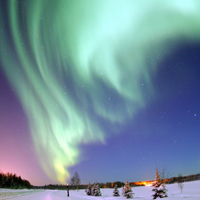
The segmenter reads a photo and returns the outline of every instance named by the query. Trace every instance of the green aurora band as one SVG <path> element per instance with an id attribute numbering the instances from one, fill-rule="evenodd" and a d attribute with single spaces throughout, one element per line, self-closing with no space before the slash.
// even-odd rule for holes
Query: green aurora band
<path id="1" fill-rule="evenodd" d="M 98 120 L 107 122 L 113 133 L 118 132 L 116 126 L 121 125 L 128 119 L 134 116 L 134 112 L 148 104 L 147 92 L 150 97 L 155 94 L 151 80 L 156 71 L 158 62 L 166 55 L 169 48 L 175 48 L 176 41 L 187 39 L 195 41 L 200 39 L 200 0 L 82 0 L 27 0 L 22 1 L 9 0 L 4 4 L 7 4 L 7 10 L 0 3 L 0 28 L 2 32 L 0 40 L 0 58 L 8 78 L 15 88 L 29 120 L 30 129 L 38 158 L 45 173 L 53 180 L 63 183 L 70 178 L 69 168 L 80 162 L 80 145 L 97 142 L 105 142 L 106 137 L 110 135 Z"/>

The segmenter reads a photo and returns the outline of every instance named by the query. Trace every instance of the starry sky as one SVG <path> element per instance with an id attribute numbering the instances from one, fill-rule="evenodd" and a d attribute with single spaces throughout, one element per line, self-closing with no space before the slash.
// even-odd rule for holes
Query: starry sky
<path id="1" fill-rule="evenodd" d="M 156 165 L 160 171 L 164 168 L 169 176 L 176 176 L 180 173 L 187 175 L 199 173 L 200 165 L 199 146 L 200 138 L 199 129 L 200 109 L 199 105 L 200 99 L 200 66 L 200 2 L 196 0 L 142 0 L 100 0 L 82 0 L 47 0 L 8 0 L 0 2 L 0 170 L 5 173 L 10 172 L 15 173 L 28 180 L 34 185 L 69 183 L 76 170 L 79 174 L 82 183 L 125 181 L 142 181 L 154 179 Z"/>

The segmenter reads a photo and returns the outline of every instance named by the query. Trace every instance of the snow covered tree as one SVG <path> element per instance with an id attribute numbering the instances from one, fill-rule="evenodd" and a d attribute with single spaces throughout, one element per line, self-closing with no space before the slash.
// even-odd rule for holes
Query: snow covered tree
<path id="1" fill-rule="evenodd" d="M 123 196 L 127 198 L 133 198 L 133 193 L 128 181 L 126 181 L 126 183 L 123 188 L 122 193 Z"/>
<path id="2" fill-rule="evenodd" d="M 92 195 L 92 189 L 90 184 L 89 182 L 88 186 L 85 191 L 87 195 Z"/>
<path id="3" fill-rule="evenodd" d="M 92 195 L 95 196 L 101 196 L 101 192 L 98 184 L 96 183 L 95 183 L 92 188 Z"/>
<path id="4" fill-rule="evenodd" d="M 157 169 L 156 168 L 156 173 L 155 180 L 152 184 L 152 186 L 155 188 L 151 190 L 155 192 L 155 194 L 151 196 L 153 196 L 153 199 L 156 199 L 158 197 L 162 198 L 167 197 L 167 192 L 166 194 L 167 189 L 166 189 L 164 184 L 161 179 Z"/>
<path id="5" fill-rule="evenodd" d="M 119 193 L 119 189 L 118 191 L 117 185 L 115 185 L 113 193 L 113 196 L 120 196 Z"/>

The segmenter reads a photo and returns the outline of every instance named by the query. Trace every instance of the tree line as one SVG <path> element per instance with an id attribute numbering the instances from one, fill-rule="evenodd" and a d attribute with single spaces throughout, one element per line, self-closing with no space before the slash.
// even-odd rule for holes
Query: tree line
<path id="1" fill-rule="evenodd" d="M 4 188 L 17 189 L 22 189 L 26 188 L 28 189 L 32 188 L 32 186 L 29 181 L 26 180 L 21 178 L 21 176 L 17 176 L 16 174 L 8 173 L 5 174 L 5 173 L 0 172 L 0 188 Z"/>
<path id="2" fill-rule="evenodd" d="M 57 184 L 48 184 L 50 185 L 40 186 L 34 186 L 35 189 L 43 189 L 58 190 L 67 190 L 67 185 Z M 121 187 L 125 185 L 125 183 L 123 182 L 118 181 L 113 183 L 109 182 L 103 183 L 95 182 L 96 185 L 97 183 L 99 187 L 102 188 L 113 188 L 113 184 L 114 186 L 117 185 L 119 187 Z M 86 189 L 88 185 L 89 184 L 80 184 L 79 186 L 78 184 L 78 189 Z M 69 184 L 69 190 L 77 190 L 77 185 L 73 185 Z"/>

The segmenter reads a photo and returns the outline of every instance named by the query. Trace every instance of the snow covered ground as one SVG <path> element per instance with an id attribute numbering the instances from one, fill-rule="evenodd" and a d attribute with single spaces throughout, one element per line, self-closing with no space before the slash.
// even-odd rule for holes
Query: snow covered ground
<path id="1" fill-rule="evenodd" d="M 113 189 L 101 189 L 102 196 L 100 197 L 87 196 L 84 190 L 74 191 L 70 191 L 70 195 L 68 198 L 66 191 L 52 190 L 18 190 L 4 189 L 0 189 L 0 199 L 5 199 L 26 200 L 62 200 L 66 199 L 73 200 L 122 200 L 127 199 L 121 196 L 119 197 L 114 197 L 112 196 L 113 192 Z M 183 191 L 181 194 L 181 192 L 177 184 L 178 183 L 174 184 L 166 185 L 166 187 L 168 190 L 168 198 L 164 198 L 167 200 L 175 200 L 186 199 L 191 200 L 196 199 L 200 200 L 200 181 L 193 181 L 195 182 L 190 182 L 184 183 Z M 147 187 L 143 186 L 145 187 L 133 187 L 132 189 L 135 194 L 134 195 L 133 199 L 145 200 L 149 200 L 153 198 L 150 196 L 154 193 L 150 190 L 152 190 L 152 187 Z M 120 187 L 119 190 L 121 194 L 122 189 Z"/>

